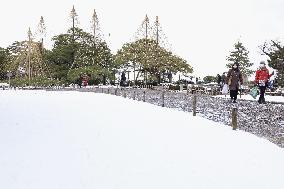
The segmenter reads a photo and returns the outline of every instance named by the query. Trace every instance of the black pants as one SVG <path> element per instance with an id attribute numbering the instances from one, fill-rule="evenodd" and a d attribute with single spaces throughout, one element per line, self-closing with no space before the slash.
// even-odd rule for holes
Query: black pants
<path id="1" fill-rule="evenodd" d="M 265 95 L 266 86 L 259 86 L 260 94 L 260 96 L 258 102 L 261 103 L 265 102 L 264 93 Z"/>
<path id="2" fill-rule="evenodd" d="M 231 99 L 235 101 L 237 98 L 238 93 L 238 89 L 236 90 L 230 90 L 230 95 Z"/>

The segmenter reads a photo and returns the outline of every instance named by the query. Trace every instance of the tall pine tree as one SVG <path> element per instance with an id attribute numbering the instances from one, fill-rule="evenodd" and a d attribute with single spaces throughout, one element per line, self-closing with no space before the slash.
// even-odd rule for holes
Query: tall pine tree
<path id="1" fill-rule="evenodd" d="M 263 54 L 268 56 L 268 65 L 272 68 L 276 70 L 277 70 L 277 79 L 280 86 L 284 86 L 284 45 L 280 41 L 274 40 L 269 41 L 271 42 L 265 42 L 263 46 L 260 47 L 263 53 Z"/>
<path id="2" fill-rule="evenodd" d="M 249 52 L 239 40 L 238 42 L 234 44 L 234 50 L 230 52 L 230 54 L 227 58 L 226 60 L 230 62 L 225 66 L 228 68 L 232 68 L 232 66 L 234 63 L 238 63 L 239 65 L 240 71 L 242 72 L 243 76 L 243 77 L 248 78 L 254 71 L 249 68 L 254 64 L 252 63 L 251 63 L 248 56 Z"/>

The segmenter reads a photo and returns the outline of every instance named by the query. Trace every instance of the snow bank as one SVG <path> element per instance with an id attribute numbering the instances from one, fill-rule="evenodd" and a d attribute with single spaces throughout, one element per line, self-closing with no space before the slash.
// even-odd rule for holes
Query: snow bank
<path id="1" fill-rule="evenodd" d="M 0 91 L 0 110 L 1 114 L 0 125 L 0 188 L 11 189 L 54 189 L 91 189 L 95 188 L 104 189 L 154 189 L 161 188 L 166 189 L 179 188 L 212 189 L 279 188 L 283 189 L 284 150 L 266 140 L 241 131 L 232 131 L 231 128 L 199 117 L 193 117 L 188 113 L 160 107 L 119 97 L 102 94 L 71 92 L 17 91 Z"/>

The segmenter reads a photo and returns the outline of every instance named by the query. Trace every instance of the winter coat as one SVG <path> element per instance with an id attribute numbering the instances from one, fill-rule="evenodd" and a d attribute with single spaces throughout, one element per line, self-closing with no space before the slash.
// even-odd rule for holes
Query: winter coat
<path id="1" fill-rule="evenodd" d="M 124 71 L 121 76 L 121 80 L 122 82 L 126 81 L 126 77 Z"/>
<path id="2" fill-rule="evenodd" d="M 224 73 L 221 77 L 221 83 L 224 84 L 226 83 L 227 78 L 225 74 Z"/>
<path id="3" fill-rule="evenodd" d="M 242 85 L 243 83 L 243 79 L 242 74 L 239 69 L 230 69 L 228 72 L 227 77 L 227 81 L 225 82 L 229 85 L 229 89 L 232 90 L 238 90 L 239 88 L 239 81 Z M 229 80 L 231 80 L 230 84 L 229 81 Z"/>
<path id="4" fill-rule="evenodd" d="M 219 75 L 217 75 L 216 80 L 217 78 L 217 83 L 220 84 L 222 80 L 221 76 Z"/>
<path id="5" fill-rule="evenodd" d="M 272 75 L 273 74 L 269 75 L 269 70 L 265 67 L 256 71 L 255 82 L 257 84 L 258 84 L 262 83 L 267 84 L 267 83 L 269 79 Z"/>

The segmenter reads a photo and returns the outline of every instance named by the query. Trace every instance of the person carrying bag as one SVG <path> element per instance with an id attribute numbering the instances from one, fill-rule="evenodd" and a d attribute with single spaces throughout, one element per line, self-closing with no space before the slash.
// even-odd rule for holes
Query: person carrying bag
<path id="1" fill-rule="evenodd" d="M 267 69 L 265 65 L 266 65 L 264 61 L 261 61 L 260 64 L 260 68 L 256 71 L 255 82 L 255 86 L 258 86 L 260 92 L 260 96 L 258 102 L 259 104 L 263 104 L 267 102 L 265 102 L 265 96 L 264 98 L 265 91 L 268 85 L 268 81 L 272 75 L 274 75 L 274 72 L 272 72 L 272 74 L 269 74 L 269 70 Z"/>
<path id="2" fill-rule="evenodd" d="M 238 92 L 241 84 L 242 85 L 243 83 L 243 79 L 242 74 L 239 68 L 239 64 L 236 62 L 235 62 L 232 67 L 233 68 L 228 71 L 227 79 L 227 83 L 229 87 L 230 92 L 231 102 L 236 103 Z"/>
<path id="3" fill-rule="evenodd" d="M 227 84 L 224 84 L 222 89 L 222 93 L 223 95 L 227 95 L 229 90 L 229 88 Z"/>

